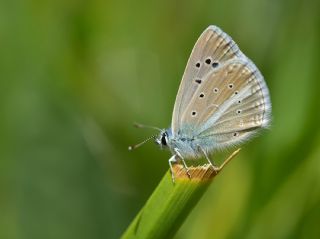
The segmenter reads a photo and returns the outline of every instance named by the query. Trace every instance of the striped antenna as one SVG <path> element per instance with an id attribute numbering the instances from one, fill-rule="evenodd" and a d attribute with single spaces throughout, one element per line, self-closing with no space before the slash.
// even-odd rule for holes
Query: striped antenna
<path id="1" fill-rule="evenodd" d="M 135 149 L 141 146 L 150 140 L 155 138 L 157 135 L 154 135 L 150 137 L 139 143 L 128 147 L 129 152 L 130 151 Z"/>

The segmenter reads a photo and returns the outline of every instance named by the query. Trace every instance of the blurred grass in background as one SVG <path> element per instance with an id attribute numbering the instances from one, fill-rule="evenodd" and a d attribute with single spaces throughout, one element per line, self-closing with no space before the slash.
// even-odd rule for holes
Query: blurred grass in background
<path id="1" fill-rule="evenodd" d="M 271 129 L 245 146 L 239 156 L 214 183 L 178 233 L 177 238 L 320 238 L 320 100 L 319 96 L 320 82 L 320 1 L 245 0 L 241 1 L 94 1 L 0 1 L 0 115 L 0 238 L 79 238 L 118 238 L 144 203 L 167 169 L 168 152 L 160 151 L 153 145 L 147 145 L 133 153 L 127 151 L 127 146 L 150 136 L 153 132 L 131 128 L 134 121 L 164 127 L 169 127 L 175 97 L 188 57 L 197 38 L 208 25 L 215 24 L 231 35 L 246 55 L 254 61 L 263 74 L 270 89 L 273 106 L 273 125 Z"/>

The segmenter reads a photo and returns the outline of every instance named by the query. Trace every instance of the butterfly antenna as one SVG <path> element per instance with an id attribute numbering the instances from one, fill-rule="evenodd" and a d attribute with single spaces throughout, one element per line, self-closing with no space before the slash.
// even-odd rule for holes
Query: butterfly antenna
<path id="1" fill-rule="evenodd" d="M 137 128 L 147 128 L 154 129 L 160 131 L 161 131 L 161 129 L 157 127 L 153 126 L 140 124 L 138 123 L 134 123 L 133 126 Z"/>
<path id="2" fill-rule="evenodd" d="M 141 146 L 150 140 L 155 138 L 157 135 L 154 135 L 150 137 L 139 143 L 135 145 L 129 146 L 128 149 L 130 151 L 135 149 Z"/>

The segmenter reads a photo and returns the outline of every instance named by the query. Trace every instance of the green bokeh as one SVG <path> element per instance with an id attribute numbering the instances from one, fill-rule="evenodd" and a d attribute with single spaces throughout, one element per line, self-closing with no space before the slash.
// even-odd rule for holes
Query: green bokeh
<path id="1" fill-rule="evenodd" d="M 213 184 L 177 234 L 176 238 L 319 238 L 320 234 L 320 100 L 320 86 L 320 1 L 299 1 L 255 0 L 233 1 L 94 1 L 1 1 L 0 6 L 0 187 L 0 238 L 60 239 L 69 238 L 118 238 L 141 207 L 168 168 L 169 153 L 149 144 L 133 152 L 127 152 L 127 146 L 140 141 L 151 135 L 153 131 L 133 129 L 132 122 L 136 121 L 161 127 L 169 127 L 176 92 L 188 57 L 198 36 L 210 24 L 216 24 L 233 37 L 245 54 L 253 60 L 262 72 L 270 89 L 273 106 L 273 121 L 271 129 L 244 146 L 240 154 Z"/>

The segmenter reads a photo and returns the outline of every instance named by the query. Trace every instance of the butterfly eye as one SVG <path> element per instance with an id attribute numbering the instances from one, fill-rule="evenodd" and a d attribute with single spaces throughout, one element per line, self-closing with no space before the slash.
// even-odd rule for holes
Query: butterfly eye
<path id="1" fill-rule="evenodd" d="M 233 134 L 234 138 L 235 137 L 239 136 L 239 134 L 240 133 L 236 132 L 234 133 Z"/>
<path id="2" fill-rule="evenodd" d="M 211 59 L 209 58 L 208 57 L 205 61 L 205 63 L 209 65 L 211 63 Z"/>
<path id="3" fill-rule="evenodd" d="M 238 104 L 241 104 L 241 100 L 238 100 Z"/>
<path id="4" fill-rule="evenodd" d="M 218 93 L 219 89 L 217 88 L 215 88 L 213 89 L 214 93 Z"/>
<path id="5" fill-rule="evenodd" d="M 201 98 L 203 98 L 205 96 L 202 92 L 199 96 Z"/>
<path id="6" fill-rule="evenodd" d="M 165 146 L 167 145 L 167 143 L 166 134 L 164 134 L 166 133 L 162 134 L 161 140 L 161 144 Z"/>
<path id="7" fill-rule="evenodd" d="M 228 86 L 231 90 L 233 88 L 233 84 L 229 84 Z"/>
<path id="8" fill-rule="evenodd" d="M 234 94 L 236 95 L 240 92 L 237 91 L 235 91 Z"/>
<path id="9" fill-rule="evenodd" d="M 196 111 L 192 111 L 191 115 L 194 116 L 196 115 Z"/>
<path id="10" fill-rule="evenodd" d="M 241 112 L 241 110 L 237 110 L 237 114 L 240 114 Z"/>
<path id="11" fill-rule="evenodd" d="M 197 68 L 201 67 L 200 66 L 200 62 L 197 62 L 196 65 Z"/>

